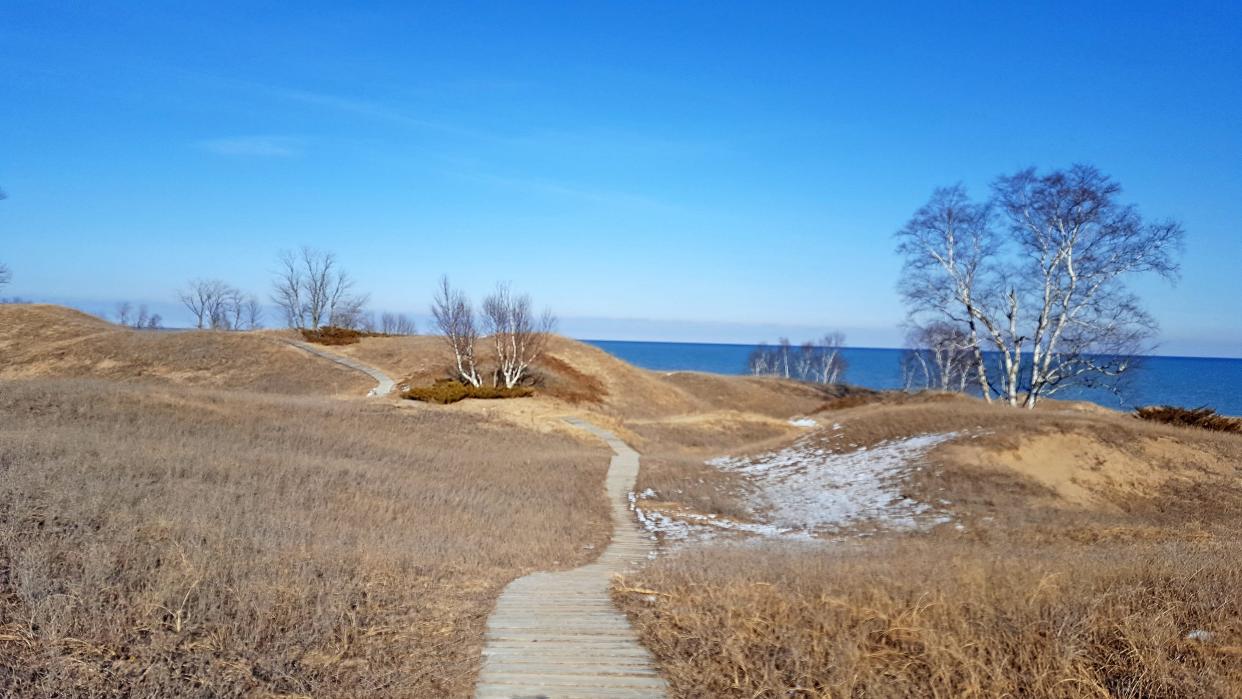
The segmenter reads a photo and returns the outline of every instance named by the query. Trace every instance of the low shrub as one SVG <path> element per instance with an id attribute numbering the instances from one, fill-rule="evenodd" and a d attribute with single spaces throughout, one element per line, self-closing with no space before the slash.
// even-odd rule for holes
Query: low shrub
<path id="1" fill-rule="evenodd" d="M 1178 426 L 1193 427 L 1214 431 L 1234 433 L 1242 433 L 1242 419 L 1228 417 L 1219 414 L 1212 408 L 1204 407 L 1189 409 L 1165 405 L 1140 407 L 1135 412 L 1136 416 L 1145 420 Z"/>
<path id="2" fill-rule="evenodd" d="M 509 388 L 486 386 L 475 387 L 450 380 L 440 380 L 431 386 L 419 387 L 411 387 L 402 394 L 403 398 L 439 404 L 451 404 L 468 398 L 483 399 L 502 399 L 528 397 L 534 394 L 534 389 L 527 387 L 520 387 Z"/>
<path id="3" fill-rule="evenodd" d="M 325 345 L 341 345 L 356 344 L 362 337 L 373 336 L 377 334 L 347 328 L 331 326 L 325 326 L 315 329 L 301 329 L 301 335 L 305 341 Z"/>

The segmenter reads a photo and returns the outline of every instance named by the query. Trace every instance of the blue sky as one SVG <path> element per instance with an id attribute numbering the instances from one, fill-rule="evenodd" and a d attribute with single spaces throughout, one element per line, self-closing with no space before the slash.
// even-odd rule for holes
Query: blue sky
<path id="1" fill-rule="evenodd" d="M 1179 285 L 1139 284 L 1162 327 L 1164 353 L 1242 356 L 1241 276 L 1242 248 L 1242 4 L 927 3 L 864 7 L 818 3 L 365 3 L 89 3 L 8 1 L 0 12 L 0 167 L 0 256 L 16 273 L 8 293 L 102 309 L 119 299 L 150 303 L 176 322 L 175 289 L 192 276 L 218 277 L 264 295 L 277 251 L 304 243 L 335 250 L 381 309 L 424 312 L 437 276 L 445 272 L 477 296 L 504 278 L 557 311 L 567 334 L 600 338 L 753 341 L 788 333 L 796 340 L 841 327 L 854 345 L 896 345 L 903 313 L 894 286 L 899 268 L 891 236 L 936 186 L 961 181 L 980 192 L 997 173 L 1090 161 L 1118 179 L 1147 215 L 1179 217 L 1189 232 Z"/>

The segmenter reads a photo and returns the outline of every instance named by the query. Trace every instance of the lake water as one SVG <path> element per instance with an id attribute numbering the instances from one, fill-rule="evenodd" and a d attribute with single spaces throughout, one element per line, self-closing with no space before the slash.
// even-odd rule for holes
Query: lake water
<path id="1" fill-rule="evenodd" d="M 1226 415 L 1242 415 L 1242 359 L 1153 356 L 1148 358 L 1136 369 L 1121 399 L 1109 392 L 1077 389 L 1066 389 L 1056 394 L 1055 398 L 1088 400 L 1115 409 L 1129 409 L 1140 405 L 1167 404 L 1190 408 L 1208 406 Z M 636 366 L 663 371 L 698 371 L 736 375 L 747 373 L 747 359 L 754 346 L 746 345 L 586 340 L 590 343 Z M 846 348 L 842 352 L 848 363 L 845 379 L 847 383 L 875 389 L 902 388 L 900 365 L 901 349 Z"/>

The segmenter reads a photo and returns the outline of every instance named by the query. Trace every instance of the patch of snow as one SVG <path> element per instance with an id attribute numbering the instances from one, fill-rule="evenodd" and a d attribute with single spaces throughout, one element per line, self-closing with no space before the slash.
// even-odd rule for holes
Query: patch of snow
<path id="1" fill-rule="evenodd" d="M 1196 629 L 1191 631 L 1186 635 L 1186 639 L 1204 642 L 1212 640 L 1213 634 L 1209 631 L 1200 629 Z"/>
<path id="2" fill-rule="evenodd" d="M 949 521 L 944 515 L 931 517 L 932 506 L 900 495 L 900 480 L 931 448 L 955 437 L 956 433 L 922 435 L 884 443 L 843 453 L 828 453 L 803 440 L 786 449 L 753 457 L 713 459 L 709 464 L 725 470 L 741 473 L 754 483 L 759 506 L 766 511 L 770 526 L 779 531 L 808 533 L 868 523 L 890 528 L 914 528 L 928 524 Z"/>
<path id="3" fill-rule="evenodd" d="M 803 417 L 799 418 L 790 419 L 789 422 L 792 426 L 803 428 L 813 428 L 818 426 L 818 422 L 810 418 Z"/>
<path id="4" fill-rule="evenodd" d="M 656 497 L 657 493 L 651 488 L 647 488 L 638 496 L 644 499 L 650 499 Z"/>
<path id="5" fill-rule="evenodd" d="M 832 426 L 832 430 L 837 431 L 841 430 L 842 426 L 838 423 L 834 423 Z"/>

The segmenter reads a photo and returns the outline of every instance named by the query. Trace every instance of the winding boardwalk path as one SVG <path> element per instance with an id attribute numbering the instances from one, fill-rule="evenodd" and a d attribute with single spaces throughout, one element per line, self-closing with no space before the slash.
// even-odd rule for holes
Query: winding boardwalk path
<path id="1" fill-rule="evenodd" d="M 627 507 L 629 493 L 633 490 L 639 467 L 639 454 L 610 432 L 579 419 L 570 418 L 565 421 L 604 440 L 614 452 L 605 482 L 614 527 L 611 542 L 595 562 L 570 571 L 532 573 L 508 584 L 487 623 L 482 669 L 476 687 L 476 699 L 662 699 L 667 697 L 667 684 L 657 671 L 651 654 L 640 644 L 626 617 L 613 606 L 609 591 L 612 575 L 647 560 L 652 547 L 649 537 L 636 525 Z M 372 377 L 378 384 L 368 395 L 381 397 L 391 392 L 396 383 L 379 369 L 301 341 L 283 340 L 300 349 Z"/>
<path id="2" fill-rule="evenodd" d="M 386 396 L 396 387 L 393 379 L 378 369 L 349 357 L 337 354 L 308 343 L 296 340 L 282 339 L 287 343 L 305 351 L 346 367 L 366 374 L 376 381 L 377 386 L 368 393 L 369 397 Z"/>
<path id="3" fill-rule="evenodd" d="M 647 559 L 652 543 L 632 519 L 627 507 L 627 494 L 633 489 L 639 466 L 639 454 L 611 433 L 579 419 L 568 419 L 570 424 L 602 438 L 614 451 L 606 481 L 614 529 L 611 543 L 594 563 L 569 571 L 533 573 L 508 584 L 488 621 L 481 673 L 476 688 L 476 699 L 601 699 L 605 698 L 652 699 L 667 697 L 667 687 L 648 652 L 638 641 L 625 616 L 614 608 L 609 592 L 611 575 Z"/>

